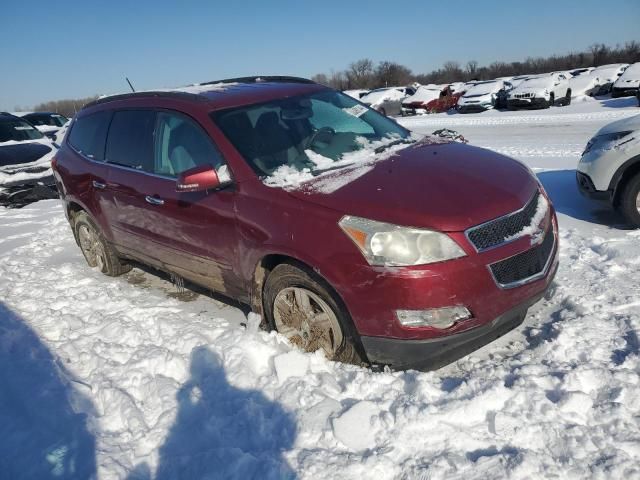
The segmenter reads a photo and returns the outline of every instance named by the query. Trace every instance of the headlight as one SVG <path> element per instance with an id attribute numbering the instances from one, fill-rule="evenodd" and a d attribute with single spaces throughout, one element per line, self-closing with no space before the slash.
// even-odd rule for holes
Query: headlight
<path id="1" fill-rule="evenodd" d="M 613 133 L 600 135 L 592 138 L 587 144 L 585 149 L 582 155 L 584 156 L 587 153 L 592 150 L 609 150 L 614 148 L 618 146 L 618 141 L 634 132 L 632 131 L 622 131 Z M 632 139 L 628 139 L 628 141 Z"/>
<path id="2" fill-rule="evenodd" d="M 353 216 L 344 216 L 339 223 L 340 227 L 352 240 L 360 250 L 371 265 L 390 266 L 411 266 L 428 264 L 457 258 L 465 256 L 464 251 L 446 234 L 430 230 L 399 226 Z"/>

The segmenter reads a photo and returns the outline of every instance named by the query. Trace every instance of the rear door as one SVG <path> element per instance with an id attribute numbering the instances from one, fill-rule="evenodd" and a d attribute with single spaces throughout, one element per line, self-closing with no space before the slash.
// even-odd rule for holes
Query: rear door
<path id="1" fill-rule="evenodd" d="M 72 161 L 65 176 L 65 186 L 69 194 L 77 199 L 89 212 L 98 223 L 107 237 L 111 237 L 111 231 L 109 222 L 105 214 L 110 202 L 109 193 L 106 189 L 107 181 L 107 167 L 104 163 L 105 147 L 107 132 L 111 118 L 111 111 L 98 111 L 75 119 L 66 143 L 72 148 L 70 154 L 76 157 Z"/>

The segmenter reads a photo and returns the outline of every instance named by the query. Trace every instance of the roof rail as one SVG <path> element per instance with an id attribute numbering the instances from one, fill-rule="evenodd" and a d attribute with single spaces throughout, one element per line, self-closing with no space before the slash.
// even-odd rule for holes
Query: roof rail
<path id="1" fill-rule="evenodd" d="M 217 80 L 200 83 L 199 85 L 207 85 L 221 83 L 254 83 L 269 82 L 292 83 L 298 83 L 311 84 L 316 83 L 311 80 L 305 78 L 292 76 L 249 76 L 245 77 L 241 77 Z"/>
<path id="2" fill-rule="evenodd" d="M 129 93 L 106 96 L 85 104 L 83 108 L 102 104 L 114 101 L 123 100 L 133 98 L 151 97 L 164 98 L 172 98 L 194 100 L 207 101 L 201 95 L 191 93 L 178 91 L 141 91 L 139 92 Z"/>

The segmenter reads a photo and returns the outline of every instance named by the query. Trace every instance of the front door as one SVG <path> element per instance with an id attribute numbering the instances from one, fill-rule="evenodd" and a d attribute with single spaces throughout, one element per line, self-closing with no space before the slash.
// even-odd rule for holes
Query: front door
<path id="1" fill-rule="evenodd" d="M 215 290 L 236 297 L 244 288 L 234 272 L 236 236 L 233 187 L 214 192 L 177 193 L 176 188 L 177 175 L 190 168 L 207 163 L 218 169 L 224 165 L 222 157 L 208 136 L 195 121 L 177 112 L 143 110 L 133 111 L 115 112 L 107 144 L 107 160 L 111 165 L 108 182 L 112 195 L 113 223 L 118 229 L 117 243 L 136 257 Z M 118 150 L 119 146 L 138 142 L 137 147 Z"/>

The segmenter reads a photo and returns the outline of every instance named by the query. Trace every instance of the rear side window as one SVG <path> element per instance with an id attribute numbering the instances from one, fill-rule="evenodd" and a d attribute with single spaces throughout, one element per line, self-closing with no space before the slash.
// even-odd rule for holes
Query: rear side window
<path id="1" fill-rule="evenodd" d="M 104 161 L 105 142 L 111 113 L 107 111 L 102 111 L 96 113 L 80 117 L 76 119 L 68 136 L 68 142 L 77 151 L 86 156 L 95 160 Z"/>
<path id="2" fill-rule="evenodd" d="M 114 113 L 108 135 L 106 153 L 107 162 L 153 173 L 153 136 L 156 113 L 150 110 L 125 110 Z"/>

